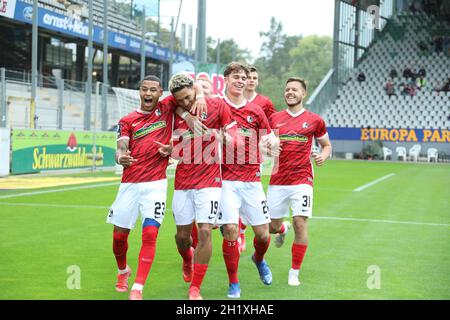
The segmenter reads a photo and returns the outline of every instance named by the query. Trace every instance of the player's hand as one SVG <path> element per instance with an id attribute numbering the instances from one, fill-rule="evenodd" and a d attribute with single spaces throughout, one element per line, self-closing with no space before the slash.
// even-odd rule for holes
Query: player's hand
<path id="1" fill-rule="evenodd" d="M 316 165 L 320 167 L 321 166 L 324 164 L 325 160 L 324 156 L 321 154 L 313 153 L 312 156 L 313 157 L 316 164 Z"/>
<path id="2" fill-rule="evenodd" d="M 125 168 L 126 168 L 132 165 L 133 163 L 139 161 L 131 156 L 131 151 L 128 150 L 123 154 L 118 157 L 118 163 L 124 167 Z"/>
<path id="3" fill-rule="evenodd" d="M 278 157 L 280 154 L 282 149 L 281 144 L 279 138 L 272 134 L 270 134 L 262 137 L 260 143 L 261 150 L 266 154 L 273 157 Z"/>
<path id="4" fill-rule="evenodd" d="M 153 141 L 161 147 L 158 150 L 160 154 L 164 157 L 167 157 L 171 155 L 173 148 L 173 141 L 169 141 L 171 142 L 167 145 L 163 144 L 162 143 L 158 141 Z"/>
<path id="5" fill-rule="evenodd" d="M 191 108 L 190 111 L 192 114 L 196 114 L 197 116 L 201 116 L 203 112 L 204 113 L 207 113 L 207 106 L 206 101 L 204 97 L 200 97 L 202 98 L 197 98 L 195 102 Z"/>
<path id="6" fill-rule="evenodd" d="M 190 129 L 193 131 L 195 136 L 203 135 L 202 134 L 207 131 L 208 131 L 208 127 L 201 122 L 198 117 L 197 117 L 190 114 L 186 116 L 185 120 Z"/>

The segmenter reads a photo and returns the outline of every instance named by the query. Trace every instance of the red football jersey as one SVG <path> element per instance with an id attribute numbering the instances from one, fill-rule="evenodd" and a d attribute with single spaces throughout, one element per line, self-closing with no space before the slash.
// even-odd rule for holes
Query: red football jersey
<path id="1" fill-rule="evenodd" d="M 233 120 L 237 122 L 238 128 L 238 136 L 246 142 L 242 144 L 243 148 L 235 144 L 232 148 L 226 146 L 225 144 L 223 148 L 222 171 L 222 176 L 223 180 L 250 182 L 260 181 L 260 168 L 261 158 L 258 145 L 261 137 L 272 132 L 266 116 L 260 107 L 250 102 L 246 101 L 243 105 L 239 106 L 234 105 L 230 100 L 224 97 L 224 101 L 229 105 L 232 114 Z"/>
<path id="2" fill-rule="evenodd" d="M 313 166 L 310 158 L 312 149 L 313 137 L 317 139 L 325 137 L 327 133 L 326 127 L 323 120 L 320 116 L 303 108 L 299 113 L 293 114 L 288 110 L 283 110 L 272 115 L 269 121 L 272 128 L 280 140 L 282 150 L 279 157 L 275 159 L 274 166 L 270 181 L 270 185 L 287 185 L 306 184 L 313 185 Z"/>
<path id="3" fill-rule="evenodd" d="M 224 128 L 233 122 L 230 109 L 226 103 L 220 98 L 205 98 L 207 105 L 207 113 L 201 115 L 202 121 L 210 130 L 202 136 L 195 137 L 185 121 L 178 115 L 175 116 L 174 132 L 174 148 L 172 156 L 179 161 L 176 168 L 175 180 L 174 185 L 176 190 L 199 189 L 213 187 L 221 187 L 222 183 L 221 179 L 220 164 L 220 144 L 213 131 L 220 134 L 220 129 Z"/>
<path id="4" fill-rule="evenodd" d="M 171 139 L 173 126 L 174 108 L 169 105 L 166 99 L 159 102 L 152 112 L 145 112 L 139 109 L 122 118 L 119 122 L 118 127 L 118 136 L 117 140 L 124 139 L 129 139 L 129 148 L 132 157 L 139 160 L 127 168 L 123 168 L 122 183 L 134 183 L 154 181 L 166 178 L 166 171 L 168 163 L 168 157 L 161 156 L 158 150 L 161 147 L 154 141 L 158 141 L 164 144 L 169 144 Z"/>
<path id="5" fill-rule="evenodd" d="M 257 93 L 253 98 L 248 101 L 251 102 L 261 107 L 267 118 L 268 119 L 269 119 L 271 115 L 277 111 L 274 106 L 270 98 L 261 94 Z"/>

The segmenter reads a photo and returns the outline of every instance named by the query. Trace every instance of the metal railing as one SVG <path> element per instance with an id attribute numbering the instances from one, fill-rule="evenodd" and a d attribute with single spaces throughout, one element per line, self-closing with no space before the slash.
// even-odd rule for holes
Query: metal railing
<path id="1" fill-rule="evenodd" d="M 335 94 L 336 94 L 335 90 L 336 86 L 333 85 L 333 73 L 335 72 L 331 68 L 328 73 L 314 91 L 311 96 L 307 101 L 306 105 L 311 111 L 320 115 L 324 115 L 325 112 L 331 103 L 335 98 Z"/>
<path id="2" fill-rule="evenodd" d="M 69 80 L 48 76 L 38 75 L 36 107 L 33 115 L 31 99 L 31 74 L 27 72 L 22 72 L 0 68 L 0 127 L 25 128 L 49 129 L 84 130 L 101 130 L 105 131 L 117 123 L 119 114 L 116 98 L 111 88 L 102 84 L 93 83 L 90 105 L 90 124 L 88 129 L 85 125 L 86 111 L 86 104 L 90 102 L 86 100 L 86 83 Z M 97 104 L 97 108 L 93 107 Z"/>

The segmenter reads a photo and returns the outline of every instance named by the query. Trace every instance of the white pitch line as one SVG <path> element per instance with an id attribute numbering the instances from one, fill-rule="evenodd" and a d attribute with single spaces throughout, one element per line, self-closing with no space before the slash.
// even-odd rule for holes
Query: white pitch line
<path id="1" fill-rule="evenodd" d="M 12 194 L 0 196 L 0 199 L 15 198 L 13 197 L 29 196 L 42 194 L 59 192 L 63 192 L 67 191 L 85 189 L 94 188 L 106 186 L 117 185 L 121 182 L 119 181 L 115 182 L 97 184 L 80 186 L 64 188 L 55 189 L 38 191 L 22 193 Z"/>
<path id="2" fill-rule="evenodd" d="M 334 217 L 329 217 L 321 216 L 323 217 L 313 216 L 312 219 L 331 220 L 351 221 L 360 222 L 368 222 L 381 223 L 400 224 L 415 225 L 436 226 L 450 227 L 450 224 L 433 223 L 427 222 L 402 221 L 390 220 L 373 219 L 357 218 Z"/>
<path id="3" fill-rule="evenodd" d="M 371 219 L 359 218 L 332 217 L 326 216 L 313 216 L 312 219 L 325 220 L 349 221 L 360 222 L 388 223 L 393 224 L 419 225 L 426 226 L 431 226 L 450 227 L 450 224 L 435 223 L 427 222 L 404 221 Z M 11 206 L 19 206 L 42 207 L 50 207 L 73 208 L 81 208 L 104 209 L 108 209 L 111 207 L 105 206 L 81 205 L 48 204 L 44 203 L 22 203 L 4 202 L 0 202 L 0 205 Z M 170 208 L 166 208 L 167 213 L 172 211 Z"/>
<path id="4" fill-rule="evenodd" d="M 101 209 L 109 209 L 110 207 L 105 206 L 85 205 L 72 205 L 58 204 L 38 203 L 24 203 L 4 202 L 0 202 L 0 205 L 13 206 L 17 206 L 38 207 L 47 207 L 68 208 L 80 208 Z"/>
<path id="5" fill-rule="evenodd" d="M 373 185 L 389 178 L 395 175 L 395 173 L 391 173 L 387 175 L 377 179 L 364 185 L 353 190 L 355 192 L 359 192 Z"/>

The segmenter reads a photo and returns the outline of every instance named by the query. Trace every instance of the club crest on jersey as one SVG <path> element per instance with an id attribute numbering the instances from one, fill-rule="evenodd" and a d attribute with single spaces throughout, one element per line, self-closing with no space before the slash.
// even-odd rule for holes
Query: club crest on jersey
<path id="1" fill-rule="evenodd" d="M 304 129 L 308 128 L 309 126 L 310 125 L 306 122 L 304 122 L 302 126 Z"/>
<path id="2" fill-rule="evenodd" d="M 207 118 L 207 113 L 206 112 L 202 112 L 201 117 L 202 120 L 206 120 Z"/>
<path id="3" fill-rule="evenodd" d="M 155 110 L 156 117 L 157 115 L 158 117 L 161 116 L 162 113 L 161 112 L 159 108 Z"/>
<path id="4" fill-rule="evenodd" d="M 247 118 L 247 122 L 250 123 L 252 123 L 254 120 L 252 116 L 248 116 Z"/>

